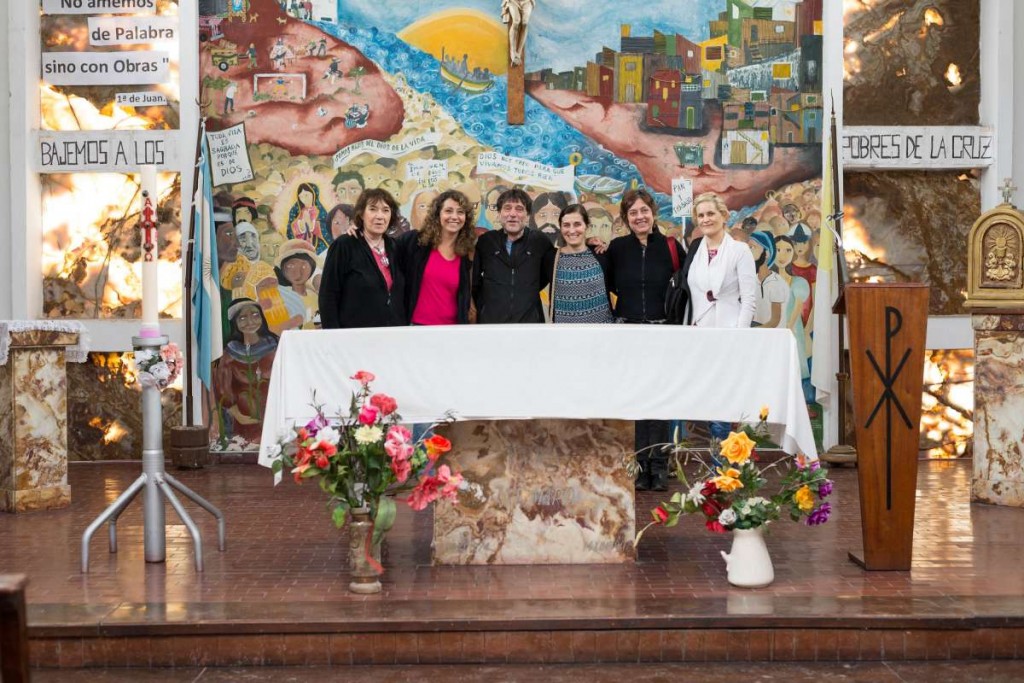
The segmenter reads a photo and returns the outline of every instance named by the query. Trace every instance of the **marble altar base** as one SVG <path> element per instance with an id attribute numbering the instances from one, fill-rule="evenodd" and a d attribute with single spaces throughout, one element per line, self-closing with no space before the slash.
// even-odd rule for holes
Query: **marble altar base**
<path id="1" fill-rule="evenodd" d="M 974 465 L 971 493 L 971 501 L 1018 507 L 1024 507 L 1024 456 L 1022 438 L 1024 431 L 1024 314 L 972 315 L 975 338 Z"/>
<path id="2" fill-rule="evenodd" d="M 435 564 L 572 564 L 632 562 L 636 557 L 632 543 L 635 535 L 634 485 L 625 467 L 632 458 L 633 424 L 630 420 L 523 420 L 458 422 L 441 430 L 454 443 L 446 461 L 462 472 L 467 481 L 479 486 L 479 496 L 461 493 L 457 504 L 437 503 L 434 518 L 433 560 Z"/>
<path id="3" fill-rule="evenodd" d="M 70 505 L 70 488 L 67 482 L 67 394 L 65 367 L 65 347 L 78 344 L 78 335 L 74 333 L 42 330 L 12 332 L 8 363 L 0 368 L 0 511 L 19 512 L 59 509 Z"/>

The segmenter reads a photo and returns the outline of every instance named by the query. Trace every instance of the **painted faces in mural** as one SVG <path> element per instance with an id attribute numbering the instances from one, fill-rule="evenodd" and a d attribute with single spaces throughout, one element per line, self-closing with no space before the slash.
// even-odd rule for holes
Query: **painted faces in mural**
<path id="1" fill-rule="evenodd" d="M 259 237 L 255 228 L 250 222 L 245 221 L 235 224 L 235 231 L 242 254 L 250 261 L 258 261 L 260 258 L 260 246 Z"/>
<path id="2" fill-rule="evenodd" d="M 338 203 L 354 206 L 359 195 L 364 188 L 364 183 L 360 174 L 354 172 L 342 173 L 337 174 L 335 181 L 334 188 Z"/>
<path id="3" fill-rule="evenodd" d="M 559 230 L 558 219 L 560 212 L 569 204 L 561 192 L 551 192 L 538 195 L 533 202 L 533 212 L 530 227 L 541 231 L 554 242 L 558 235 Z"/>
<path id="4" fill-rule="evenodd" d="M 217 253 L 218 259 L 221 264 L 235 261 L 238 255 L 239 249 L 239 241 L 236 234 L 234 225 L 229 222 L 219 223 L 216 230 L 217 244 Z"/>
<path id="5" fill-rule="evenodd" d="M 427 188 L 416 193 L 413 197 L 409 217 L 410 223 L 413 229 L 418 230 L 422 228 L 429 213 L 430 206 L 433 201 L 440 193 L 435 189 L 431 188 Z"/>

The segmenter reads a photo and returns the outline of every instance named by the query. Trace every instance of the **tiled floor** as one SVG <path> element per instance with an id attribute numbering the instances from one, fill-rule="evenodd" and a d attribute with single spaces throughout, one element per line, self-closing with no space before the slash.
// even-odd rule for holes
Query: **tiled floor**
<path id="1" fill-rule="evenodd" d="M 875 598 L 934 607 L 955 598 L 1024 597 L 1024 510 L 969 504 L 970 464 L 930 462 L 920 466 L 913 569 L 909 572 L 864 572 L 847 559 L 847 551 L 861 545 L 855 469 L 834 468 L 833 520 L 816 529 L 783 521 L 773 525 L 768 539 L 777 581 L 766 590 L 744 591 L 729 588 L 719 550 L 729 550 L 730 537 L 708 533 L 697 519 L 684 519 L 676 529 L 652 528 L 641 543 L 637 564 L 564 566 L 433 567 L 430 560 L 431 514 L 415 513 L 403 505 L 385 547 L 384 594 L 365 598 L 348 592 L 345 533 L 335 530 L 325 509 L 323 494 L 312 484 L 297 486 L 288 479 L 274 488 L 269 470 L 239 464 L 174 474 L 224 511 L 227 521 L 227 553 L 217 552 L 214 519 L 199 508 L 191 508 L 204 537 L 206 571 L 194 572 L 191 539 L 171 509 L 167 508 L 167 561 L 151 565 L 143 561 L 141 498 L 129 507 L 118 522 L 119 553 L 108 554 L 105 527 L 92 538 L 90 574 L 79 573 L 81 535 L 87 526 L 138 474 L 138 464 L 73 464 L 69 473 L 74 503 L 66 510 L 0 517 L 0 571 L 29 573 L 28 601 L 38 615 L 41 606 L 57 604 L 87 606 L 96 612 L 128 603 L 251 603 L 266 609 L 307 601 L 344 603 L 348 610 L 361 603 L 565 600 L 588 606 L 590 601 L 675 600 L 687 605 L 714 600 L 743 611 L 781 615 L 815 609 L 812 598 Z M 648 510 L 668 494 L 641 493 L 637 510 L 638 524 L 649 518 Z"/>
<path id="2" fill-rule="evenodd" d="M 701 661 L 732 658 L 727 643 L 742 629 L 760 629 L 739 658 L 756 659 L 755 641 L 776 659 L 852 659 L 985 658 L 1024 655 L 1024 510 L 969 504 L 970 463 L 921 463 L 913 571 L 865 573 L 847 559 L 847 552 L 861 545 L 855 469 L 835 469 L 834 520 L 816 529 L 786 522 L 774 525 L 768 541 L 777 574 L 771 587 L 754 591 L 730 588 L 719 550 L 728 550 L 729 538 L 708 533 L 696 519 L 686 519 L 675 529 L 653 528 L 641 543 L 638 563 L 627 565 L 469 567 L 433 567 L 430 562 L 430 513 L 414 513 L 403 505 L 386 545 L 384 593 L 366 598 L 348 593 L 345 534 L 332 528 L 318 487 L 286 482 L 274 488 L 269 470 L 239 464 L 174 474 L 222 509 L 227 516 L 227 553 L 217 552 L 214 519 L 194 508 L 206 545 L 204 574 L 194 572 L 190 537 L 168 508 L 167 562 L 148 565 L 143 561 L 141 507 L 137 502 L 119 520 L 119 553 L 107 553 L 105 529 L 93 537 L 91 573 L 79 573 L 80 536 L 90 521 L 138 475 L 138 464 L 74 464 L 70 470 L 73 504 L 66 510 L 0 518 L 0 571 L 29 573 L 29 613 L 36 663 L 76 666 L 90 658 L 89 644 L 64 652 L 56 639 L 110 637 L 113 649 L 148 629 L 150 635 L 231 634 L 242 651 L 255 642 L 266 653 L 246 662 L 273 664 L 282 643 L 258 640 L 273 629 L 289 644 L 308 648 L 321 641 L 345 662 L 359 664 L 361 651 L 349 652 L 372 633 L 406 633 L 421 649 L 411 662 L 436 663 L 430 634 L 448 630 L 465 634 L 444 647 L 482 648 L 477 662 L 514 663 L 514 657 L 491 659 L 490 640 L 501 639 L 510 649 L 546 648 L 540 662 L 560 662 L 562 640 L 583 651 L 583 661 L 601 661 L 603 642 L 622 651 L 621 661 L 646 661 L 644 650 L 655 646 L 654 659 L 680 659 L 680 629 L 729 629 L 719 640 L 694 631 L 690 642 L 702 645 Z M 402 644 L 384 648 L 374 641 L 368 663 L 402 664 Z M 638 521 L 666 494 L 644 493 L 638 504 Z M 226 664 L 209 653 L 168 659 L 179 662 Z M 126 665 L 162 666 L 159 654 L 128 658 Z M 934 640 L 928 629 L 956 630 L 963 637 Z M 321 634 L 301 643 L 288 641 L 288 634 Z M 334 663 L 335 658 L 300 660 L 302 664 Z M 819 630 L 809 644 L 804 642 L 808 628 Z M 639 643 L 631 628 L 649 631 Z M 539 642 L 528 631 L 548 631 Z M 887 635 L 865 629 L 892 629 Z"/>

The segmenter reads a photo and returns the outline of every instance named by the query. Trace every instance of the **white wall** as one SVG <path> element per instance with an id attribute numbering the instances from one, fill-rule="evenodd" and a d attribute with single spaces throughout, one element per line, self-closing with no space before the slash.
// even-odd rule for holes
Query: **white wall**
<path id="1" fill-rule="evenodd" d="M 9 319 L 13 317 L 13 301 L 14 291 L 12 275 L 13 269 L 13 257 L 11 240 L 12 228 L 12 206 L 10 190 L 10 173 L 0 171 L 0 231 L 0 319 Z M 0 164 L 4 170 L 11 167 L 10 144 L 10 69 L 20 68 L 20 64 L 16 64 L 16 60 L 4 59 L 9 65 L 5 68 L 0 68 Z M 10 6 L 4 10 L 0 10 L 0 55 L 8 57 L 9 37 L 9 18 Z"/>
<path id="2" fill-rule="evenodd" d="M 1024 119 L 1018 119 L 1018 124 L 1012 146 L 1013 154 L 1012 172 L 1015 183 L 1019 189 L 1015 197 L 1015 205 L 1019 208 L 1024 207 Z M 1014 47 L 1013 63 L 1017 86 L 1013 94 L 1013 111 L 1019 113 L 1024 111 L 1024 85 L 1020 84 L 1021 79 L 1024 75 L 1024 40 L 1011 40 Z M 1024 36 L 1024 7 L 1018 7 L 1014 16 L 1014 27 L 1011 33 L 1015 36 Z"/>

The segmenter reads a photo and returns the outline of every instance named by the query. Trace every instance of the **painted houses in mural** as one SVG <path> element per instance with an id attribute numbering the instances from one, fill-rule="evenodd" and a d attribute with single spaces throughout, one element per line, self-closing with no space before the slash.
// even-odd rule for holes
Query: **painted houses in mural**
<path id="1" fill-rule="evenodd" d="M 647 186 L 658 200 L 660 225 L 671 233 L 688 237 L 693 227 L 687 215 L 673 215 L 673 181 L 684 180 L 692 197 L 707 190 L 721 193 L 734 213 L 729 226 L 761 257 L 763 289 L 783 314 L 761 320 L 794 330 L 809 378 L 812 293 L 816 270 L 813 247 L 820 224 L 820 146 L 825 129 L 821 82 L 822 0 L 691 0 L 683 13 L 676 0 L 651 0 L 640 7 L 610 0 L 587 3 L 544 1 L 534 11 L 526 53 L 526 124 L 512 127 L 506 124 L 507 33 L 491 0 L 436 0 L 413 3 L 382 3 L 375 0 L 200 0 L 202 101 L 210 130 L 242 127 L 253 178 L 215 188 L 215 201 L 235 218 L 218 232 L 224 301 L 253 299 L 264 313 L 258 329 L 243 331 L 225 314 L 227 346 L 214 397 L 213 441 L 221 449 L 250 449 L 258 437 L 268 374 L 279 335 L 285 330 L 317 327 L 316 295 L 325 248 L 348 227 L 355 198 L 364 187 L 385 187 L 398 199 L 403 217 L 397 231 L 418 230 L 431 200 L 446 188 L 460 189 L 476 205 L 480 230 L 497 227 L 495 199 L 504 188 L 522 186 L 539 200 L 531 225 L 554 235 L 558 207 L 573 198 L 586 204 L 593 218 L 592 233 L 606 240 L 625 233 L 616 204 L 628 187 Z"/>

